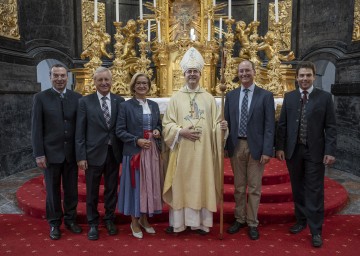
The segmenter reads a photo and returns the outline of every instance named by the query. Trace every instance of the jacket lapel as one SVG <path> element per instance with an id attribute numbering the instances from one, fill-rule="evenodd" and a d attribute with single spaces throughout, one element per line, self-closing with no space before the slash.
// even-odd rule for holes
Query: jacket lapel
<path id="1" fill-rule="evenodd" d="M 247 121 L 249 122 L 251 116 L 259 98 L 258 94 L 260 93 L 260 92 L 257 86 L 255 84 L 253 96 L 252 97 L 250 106 L 248 115 L 248 119 Z"/>
<path id="2" fill-rule="evenodd" d="M 117 113 L 117 100 L 111 92 L 110 96 L 111 108 L 111 115 L 110 124 L 110 128 L 114 126 L 115 124 Z"/>

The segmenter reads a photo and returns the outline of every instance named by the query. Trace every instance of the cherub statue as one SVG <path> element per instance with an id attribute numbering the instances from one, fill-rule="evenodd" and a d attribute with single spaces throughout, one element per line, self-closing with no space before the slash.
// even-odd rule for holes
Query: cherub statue
<path id="1" fill-rule="evenodd" d="M 241 48 L 239 56 L 240 58 L 249 59 L 250 57 L 249 46 L 250 48 L 250 34 L 252 31 L 253 23 L 249 23 L 247 27 L 246 28 L 246 23 L 243 21 L 238 21 L 236 24 L 236 35 L 241 45 Z"/>
<path id="2" fill-rule="evenodd" d="M 135 46 L 136 32 L 137 26 L 135 20 L 131 19 L 127 22 L 127 24 L 122 29 L 122 35 L 123 33 L 125 39 L 124 43 L 123 52 L 121 56 L 119 57 L 122 59 L 124 59 L 137 56 L 136 55 Z"/>
<path id="3" fill-rule="evenodd" d="M 281 61 L 289 61 L 294 59 L 295 57 L 293 52 L 291 50 L 287 55 L 279 54 L 281 53 L 276 54 L 274 47 L 275 39 L 275 35 L 273 31 L 268 31 L 264 37 L 262 42 L 258 45 L 258 51 L 264 51 L 267 58 L 269 62 L 268 61 L 268 66 L 275 61 L 278 61 L 274 59 L 276 58 Z"/>
<path id="4" fill-rule="evenodd" d="M 96 31 L 93 35 L 92 41 L 85 51 L 80 55 L 81 59 L 84 59 L 89 56 L 90 60 L 97 58 L 99 59 L 103 56 L 105 56 L 110 59 L 114 58 L 113 57 L 113 54 L 107 52 L 106 47 L 111 41 L 111 39 L 110 35 L 102 31 Z"/>

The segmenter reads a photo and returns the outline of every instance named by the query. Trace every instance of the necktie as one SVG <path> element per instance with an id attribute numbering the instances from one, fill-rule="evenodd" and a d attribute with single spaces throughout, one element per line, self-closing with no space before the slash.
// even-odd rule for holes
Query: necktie
<path id="1" fill-rule="evenodd" d="M 106 102 L 107 98 L 107 96 L 106 98 L 105 96 L 101 98 L 102 102 L 101 107 L 102 105 L 102 109 L 106 123 L 108 128 L 110 127 L 110 118 L 111 118 L 108 106 Z"/>
<path id="2" fill-rule="evenodd" d="M 301 116 L 300 123 L 299 142 L 302 144 L 306 145 L 307 143 L 307 127 L 306 110 L 306 106 L 308 98 L 308 93 L 307 91 L 303 91 L 302 102 Z"/>
<path id="3" fill-rule="evenodd" d="M 239 130 L 239 136 L 242 137 L 247 137 L 247 128 L 248 110 L 248 95 L 249 89 L 244 89 L 243 92 L 244 92 L 244 96 L 242 101 L 241 110 L 241 114 Z"/>

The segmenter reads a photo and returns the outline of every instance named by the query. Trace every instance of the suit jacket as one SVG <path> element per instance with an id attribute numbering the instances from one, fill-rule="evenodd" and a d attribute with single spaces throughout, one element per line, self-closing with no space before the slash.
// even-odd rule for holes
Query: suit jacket
<path id="1" fill-rule="evenodd" d="M 332 97 L 331 94 L 319 89 L 315 88 L 309 96 L 308 102 L 306 106 L 307 130 L 307 143 L 313 161 L 322 163 L 324 155 L 328 155 L 335 156 L 336 148 L 336 122 Z M 284 150 L 286 159 L 291 159 L 298 140 L 298 133 L 300 121 L 301 109 L 301 94 L 298 89 L 285 94 L 277 129 L 276 142 L 276 150 Z"/>
<path id="2" fill-rule="evenodd" d="M 122 142 L 116 137 L 115 133 L 116 121 L 118 113 L 120 109 L 120 103 L 124 101 L 124 98 L 111 93 L 110 95 L 111 107 L 111 113 L 110 128 L 107 127 L 106 121 L 96 92 L 80 99 L 77 116 L 76 131 L 76 157 L 77 161 L 83 160 L 87 160 L 89 165 L 100 166 L 105 162 L 108 150 L 108 142 L 111 141 L 113 152 L 118 163 L 120 163 L 122 159 Z"/>
<path id="3" fill-rule="evenodd" d="M 249 110 L 247 126 L 247 140 L 249 147 L 250 153 L 253 159 L 258 160 L 260 159 L 261 155 L 273 156 L 273 152 L 275 129 L 275 118 L 274 99 L 272 93 L 255 85 L 252 99 Z M 232 157 L 238 141 L 238 134 L 240 118 L 239 104 L 241 87 L 227 93 L 225 101 L 225 108 L 224 112 L 225 118 L 228 121 L 229 133 L 225 148 L 228 152 L 229 156 Z"/>
<path id="4" fill-rule="evenodd" d="M 51 88 L 35 94 L 33 104 L 31 121 L 32 119 L 31 137 L 34 157 L 45 156 L 48 163 L 62 163 L 65 159 L 69 162 L 75 162 L 75 147 L 74 143 L 75 135 L 76 118 L 78 103 L 78 99 L 82 97 L 81 95 L 67 89 L 63 99 L 61 99 L 59 94 Z"/>
<path id="5" fill-rule="evenodd" d="M 123 155 L 133 155 L 138 153 L 142 149 L 135 144 L 138 138 L 144 138 L 143 131 L 143 111 L 142 107 L 136 99 L 132 97 L 132 99 L 122 103 L 117 122 L 116 129 L 116 135 L 123 141 L 124 145 L 123 151 Z M 159 108 L 157 103 L 151 100 L 147 99 L 147 102 L 151 111 L 152 116 L 151 127 L 152 130 L 157 129 L 161 134 L 162 128 Z"/>

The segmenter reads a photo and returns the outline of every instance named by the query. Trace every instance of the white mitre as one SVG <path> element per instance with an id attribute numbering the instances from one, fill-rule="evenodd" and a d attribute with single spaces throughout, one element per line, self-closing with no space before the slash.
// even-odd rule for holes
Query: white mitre
<path id="1" fill-rule="evenodd" d="M 185 72 L 189 69 L 196 69 L 200 71 L 202 71 L 202 70 L 204 66 L 204 60 L 202 56 L 198 50 L 193 47 L 187 50 L 187 51 L 184 55 L 180 63 L 180 65 L 182 69 L 183 72 Z"/>

